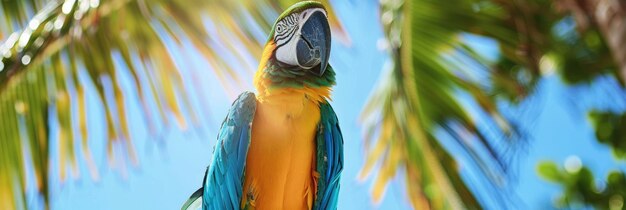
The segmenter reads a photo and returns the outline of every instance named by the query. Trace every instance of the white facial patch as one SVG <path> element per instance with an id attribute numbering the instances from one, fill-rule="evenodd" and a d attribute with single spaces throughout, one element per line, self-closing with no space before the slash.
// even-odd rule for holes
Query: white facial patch
<path id="1" fill-rule="evenodd" d="M 301 28 L 314 13 L 318 11 L 322 12 L 325 16 L 327 15 L 325 10 L 321 8 L 311 8 L 313 9 L 308 9 L 301 12 L 292 14 L 280 20 L 276 25 L 274 37 L 274 41 L 277 47 L 275 55 L 277 60 L 283 63 L 294 66 L 298 66 L 304 69 L 308 69 L 312 67 L 304 67 L 298 63 L 297 54 L 297 45 L 301 38 Z"/>

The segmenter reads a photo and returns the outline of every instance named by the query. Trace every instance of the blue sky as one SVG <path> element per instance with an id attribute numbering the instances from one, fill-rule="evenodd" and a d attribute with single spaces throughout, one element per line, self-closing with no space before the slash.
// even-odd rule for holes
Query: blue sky
<path id="1" fill-rule="evenodd" d="M 136 167 L 128 166 L 128 171 L 107 166 L 103 125 L 92 123 L 89 128 L 91 137 L 90 143 L 99 172 L 99 181 L 92 181 L 84 162 L 80 161 L 80 176 L 62 184 L 52 184 L 52 209 L 176 209 L 200 186 L 205 168 L 209 163 L 218 128 L 235 95 L 227 95 L 203 60 L 188 42 L 176 47 L 169 39 L 169 47 L 185 80 L 185 86 L 200 122 L 182 130 L 174 124 L 165 125 L 157 121 L 157 135 L 149 134 L 140 110 L 140 105 L 134 100 L 137 96 L 128 74 L 122 73 L 120 77 L 127 99 L 128 115 L 130 119 L 133 142 L 141 164 Z M 611 103 L 601 103 L 603 85 L 573 88 L 564 86 L 556 75 L 547 75 L 541 82 L 537 93 L 521 107 L 506 108 L 513 113 L 529 110 L 517 116 L 526 123 L 525 129 L 530 136 L 526 148 L 521 148 L 514 165 L 518 175 L 510 187 L 511 193 L 518 195 L 521 200 L 519 208 L 550 208 L 550 203 L 559 191 L 558 187 L 539 179 L 535 171 L 536 163 L 541 160 L 553 160 L 560 164 L 568 157 L 576 155 L 600 177 L 604 178 L 608 171 L 616 168 L 625 169 L 623 162 L 618 164 L 613 159 L 608 148 L 597 143 L 583 111 L 591 107 L 623 109 L 624 105 L 605 105 Z M 342 176 L 339 209 L 409 209 L 402 188 L 402 182 L 394 180 L 381 204 L 375 204 L 371 201 L 369 192 L 371 183 L 358 181 L 356 177 L 363 163 L 364 154 L 361 129 L 358 118 L 363 106 L 381 73 L 386 57 L 385 53 L 377 49 L 377 42 L 383 35 L 379 27 L 377 1 L 333 1 L 340 17 L 352 39 L 352 46 L 346 46 L 334 40 L 331 58 L 331 63 L 337 73 L 338 85 L 334 88 L 332 104 L 338 114 L 345 140 L 345 168 Z M 90 94 L 88 103 L 89 121 L 103 122 L 103 113 L 94 94 Z M 251 89 L 252 71 L 241 70 L 244 85 L 230 90 L 236 93 Z M 488 41 L 478 40 L 476 47 L 488 53 L 494 53 L 494 47 Z M 598 84 L 615 82 L 608 78 L 600 78 Z"/>

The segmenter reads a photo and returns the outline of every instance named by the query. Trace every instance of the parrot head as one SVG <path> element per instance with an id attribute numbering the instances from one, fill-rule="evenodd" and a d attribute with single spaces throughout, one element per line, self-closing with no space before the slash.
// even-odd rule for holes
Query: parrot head
<path id="1" fill-rule="evenodd" d="M 317 89 L 321 88 L 329 92 L 332 85 L 334 85 L 334 72 L 328 63 L 330 54 L 331 42 L 331 32 L 325 8 L 321 3 L 313 1 L 304 1 L 295 4 L 282 13 L 274 24 L 265 47 L 259 68 L 255 77 L 255 85 L 259 91 L 271 91 L 275 89 L 287 88 L 296 89 Z M 326 98 L 329 96 L 322 96 Z"/>
<path id="2" fill-rule="evenodd" d="M 277 64 L 286 67 L 297 67 L 303 70 L 308 70 L 318 75 L 323 75 L 327 65 L 330 52 L 331 34 L 326 11 L 320 3 L 316 2 L 301 2 L 294 5 L 284 12 L 278 19 L 274 26 L 270 37 L 276 46 L 274 54 Z"/>

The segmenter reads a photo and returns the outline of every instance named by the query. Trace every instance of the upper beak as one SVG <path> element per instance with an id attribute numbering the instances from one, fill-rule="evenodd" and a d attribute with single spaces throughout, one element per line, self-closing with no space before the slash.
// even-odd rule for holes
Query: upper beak
<path id="1" fill-rule="evenodd" d="M 301 36 L 297 46 L 297 55 L 298 63 L 303 67 L 308 68 L 319 76 L 322 76 L 327 67 L 330 53 L 331 43 L 331 33 L 327 17 L 321 11 L 317 11 L 311 15 L 305 24 L 301 27 Z"/>

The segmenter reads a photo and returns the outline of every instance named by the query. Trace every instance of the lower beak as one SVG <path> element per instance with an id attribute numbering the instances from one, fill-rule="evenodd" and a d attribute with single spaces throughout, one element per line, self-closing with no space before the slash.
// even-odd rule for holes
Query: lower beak
<path id="1" fill-rule="evenodd" d="M 322 76 L 327 67 L 330 53 L 331 43 L 331 33 L 327 17 L 321 11 L 317 11 L 310 16 L 306 23 L 302 26 L 300 39 L 297 45 L 297 55 L 298 63 L 303 67 L 308 68 L 316 74 Z"/>

